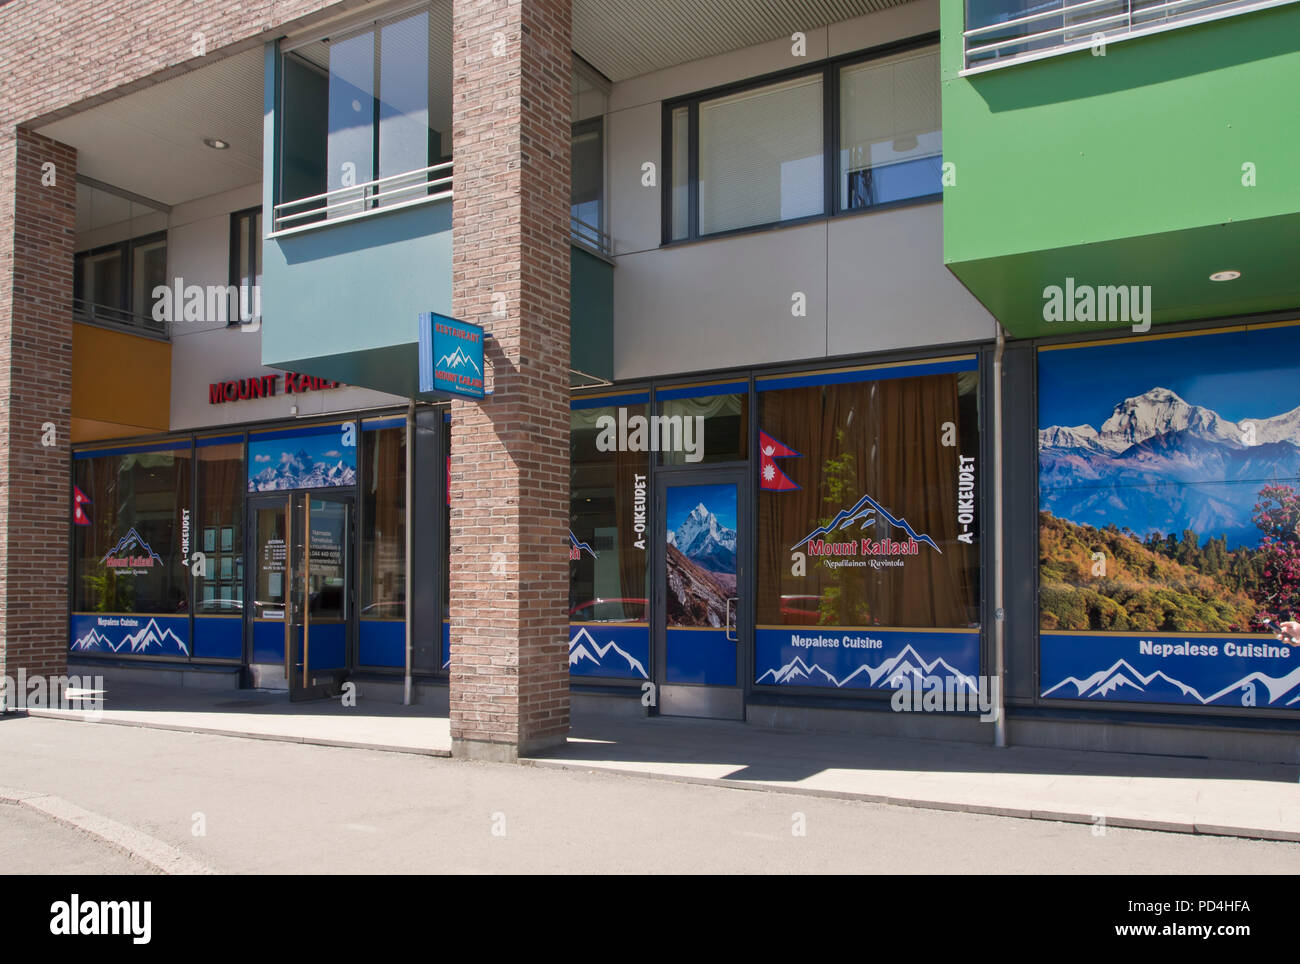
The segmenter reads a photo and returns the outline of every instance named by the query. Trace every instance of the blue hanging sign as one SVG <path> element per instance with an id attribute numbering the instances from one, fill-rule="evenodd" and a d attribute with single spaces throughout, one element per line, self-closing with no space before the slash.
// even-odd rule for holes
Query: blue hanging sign
<path id="1" fill-rule="evenodd" d="M 419 360 L 420 392 L 480 399 L 484 397 L 484 333 L 481 326 L 461 321 L 436 313 L 422 313 L 419 319 Z"/>

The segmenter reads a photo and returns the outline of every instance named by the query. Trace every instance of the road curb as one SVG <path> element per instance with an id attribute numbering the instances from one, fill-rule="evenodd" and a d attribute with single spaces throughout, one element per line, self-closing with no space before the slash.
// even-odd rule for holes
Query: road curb
<path id="1" fill-rule="evenodd" d="M 88 810 L 60 797 L 39 792 L 0 787 L 0 803 L 21 806 L 101 840 L 165 875 L 213 875 L 215 871 L 169 844 L 133 828 Z"/>
<path id="2" fill-rule="evenodd" d="M 1163 820 L 1111 812 L 1104 813 L 1052 810 L 845 791 L 736 780 L 723 777 L 700 777 L 632 769 L 616 768 L 550 759 L 519 758 L 519 764 L 545 769 L 577 770 L 682 783 L 722 787 L 739 790 L 856 801 L 902 807 L 1046 821 L 1101 825 L 1105 827 L 1210 836 L 1220 836 L 1284 842 L 1300 842 L 1300 832 L 1272 828 L 1246 827 L 1198 822 L 1193 818 Z"/>

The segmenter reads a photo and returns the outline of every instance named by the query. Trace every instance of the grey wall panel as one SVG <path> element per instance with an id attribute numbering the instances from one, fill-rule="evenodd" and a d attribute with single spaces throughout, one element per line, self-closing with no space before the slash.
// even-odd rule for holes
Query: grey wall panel
<path id="1" fill-rule="evenodd" d="M 660 104 L 655 103 L 624 110 L 614 111 L 606 117 L 608 215 L 614 255 L 620 255 L 658 247 L 661 237 L 661 222 L 662 110 Z M 655 184 L 651 188 L 642 184 L 642 164 L 652 162 L 655 166 Z"/>
<path id="2" fill-rule="evenodd" d="M 825 222 L 655 250 L 618 258 L 615 273 L 615 379 L 704 371 L 793 359 L 816 359 L 824 356 L 826 344 L 826 227 Z M 792 316 L 793 293 L 806 294 L 806 317 Z"/>
<path id="3" fill-rule="evenodd" d="M 1031 699 L 1035 696 L 1037 567 L 1037 473 L 1036 406 L 1033 402 L 1035 351 L 1028 345 L 1007 346 L 1004 355 L 1003 399 L 1004 403 L 1004 595 L 1006 615 L 1007 698 Z"/>
<path id="4" fill-rule="evenodd" d="M 995 320 L 944 266 L 942 252 L 942 204 L 935 203 L 838 218 L 830 221 L 827 264 L 829 320 L 827 349 L 832 356 L 994 338 Z"/>
<path id="5" fill-rule="evenodd" d="M 410 593 L 412 626 L 412 661 L 415 671 L 427 673 L 438 672 L 441 668 L 442 612 L 443 553 L 445 517 L 445 454 L 443 450 L 443 413 L 441 409 L 421 408 L 416 411 L 413 493 L 416 510 L 413 516 L 412 565 Z"/>

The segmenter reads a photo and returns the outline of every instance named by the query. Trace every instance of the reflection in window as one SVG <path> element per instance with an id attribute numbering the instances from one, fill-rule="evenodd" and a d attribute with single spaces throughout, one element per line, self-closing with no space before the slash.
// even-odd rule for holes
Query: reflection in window
<path id="1" fill-rule="evenodd" d="M 758 624 L 863 627 L 968 627 L 978 623 L 978 543 L 958 522 L 960 459 L 978 456 L 976 372 L 963 372 L 778 390 L 760 393 L 760 428 L 771 448 L 781 445 L 799 455 L 764 460 L 760 472 L 771 464 L 772 472 L 761 477 L 758 504 Z M 889 523 L 881 509 L 863 504 L 864 495 L 913 528 L 919 543 L 900 526 Z M 955 426 L 955 445 L 943 444 L 946 423 Z M 862 540 L 882 550 L 878 555 L 865 552 Z M 792 553 L 803 553 L 804 565 L 792 565 Z M 858 508 L 852 518 L 838 515 Z"/>
<path id="2" fill-rule="evenodd" d="M 840 209 L 849 210 L 941 192 L 942 163 L 938 50 L 903 55 L 885 62 L 873 61 L 844 68 L 840 73 Z"/>
<path id="3" fill-rule="evenodd" d="M 360 617 L 364 619 L 405 619 L 406 431 L 403 426 L 363 432 L 362 454 L 364 462 L 362 557 Z"/>
<path id="4" fill-rule="evenodd" d="M 601 118 L 596 118 L 573 126 L 572 141 L 571 214 L 573 233 L 576 238 L 596 248 L 602 247 L 600 235 L 603 230 L 603 134 Z"/>
<path id="5" fill-rule="evenodd" d="M 190 569 L 183 558 L 181 539 L 190 503 L 190 448 L 74 459 L 74 486 L 88 502 L 82 506 L 89 524 L 74 526 L 74 610 L 80 612 L 174 614 L 188 613 Z M 194 530 L 189 527 L 190 551 L 194 551 Z"/>
<path id="6" fill-rule="evenodd" d="M 451 158 L 451 17 L 449 0 L 437 0 L 417 10 L 375 22 L 286 51 L 283 61 L 283 111 L 280 183 L 282 201 L 287 202 L 331 191 L 344 191 L 331 199 L 329 217 L 351 215 L 380 205 L 404 203 L 446 188 L 429 188 L 423 169 Z M 374 198 L 374 189 L 345 190 L 380 178 L 387 179 L 381 187 L 384 197 Z M 280 225 L 290 227 L 311 221 L 304 217 Z"/>
<path id="7" fill-rule="evenodd" d="M 682 398 L 660 399 L 659 404 L 660 420 L 658 434 L 659 440 L 660 464 L 677 465 L 740 461 L 747 459 L 748 443 L 748 393 L 735 393 Z"/>
<path id="8" fill-rule="evenodd" d="M 243 515 L 246 474 L 242 441 L 228 444 L 200 446 L 197 451 L 198 465 L 198 496 L 196 524 L 192 538 L 198 541 L 192 549 L 204 553 L 206 574 L 195 575 L 196 615 L 239 615 L 243 610 Z"/>
<path id="9" fill-rule="evenodd" d="M 620 417 L 618 407 L 573 409 L 571 419 L 570 622 L 643 622 L 647 618 L 646 567 L 648 537 L 646 522 L 648 491 L 648 454 L 643 451 L 612 451 L 602 439 L 603 428 Z M 625 405 L 626 417 L 647 416 L 647 404 Z"/>
<path id="10" fill-rule="evenodd" d="M 822 77 L 818 74 L 701 103 L 699 109 L 699 233 L 703 235 L 816 215 L 824 213 Z"/>

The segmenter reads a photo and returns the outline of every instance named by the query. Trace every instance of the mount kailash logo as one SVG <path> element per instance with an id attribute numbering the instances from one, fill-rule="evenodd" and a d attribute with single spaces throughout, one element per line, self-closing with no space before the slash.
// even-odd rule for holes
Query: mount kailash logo
<path id="1" fill-rule="evenodd" d="M 601 668 L 607 656 L 612 653 L 613 668 L 620 670 L 628 667 L 645 679 L 649 677 L 643 664 L 611 640 L 601 647 L 584 627 L 578 631 L 570 641 L 569 660 L 570 666 L 590 664 Z"/>
<path id="2" fill-rule="evenodd" d="M 477 373 L 481 375 L 481 369 L 461 347 L 457 346 L 455 351 L 439 358 L 437 367 L 448 369 L 458 369 L 468 367 Z"/>
<path id="3" fill-rule="evenodd" d="M 139 534 L 132 526 L 112 550 L 102 558 L 101 563 L 111 569 L 129 569 L 152 568 L 155 562 L 161 565 L 163 560 Z"/>
<path id="4" fill-rule="evenodd" d="M 581 559 L 581 555 L 583 551 L 587 552 L 594 558 L 599 558 L 597 554 L 588 543 L 578 540 L 572 531 L 573 530 L 569 530 L 570 544 L 570 561 L 576 561 Z"/>
<path id="5" fill-rule="evenodd" d="M 933 538 L 926 534 L 916 532 L 906 519 L 894 516 L 889 510 L 865 493 L 855 505 L 848 509 L 841 509 L 826 526 L 818 527 L 791 547 L 791 551 L 797 550 L 815 539 L 820 539 L 838 530 L 842 531 L 850 528 L 856 524 L 861 528 L 876 525 L 878 515 L 890 526 L 903 530 L 914 543 L 925 544 L 937 551 L 943 553 Z"/>
<path id="6" fill-rule="evenodd" d="M 1300 407 L 1280 414 L 1231 422 L 1209 408 L 1191 404 L 1168 388 L 1156 387 L 1118 403 L 1102 425 L 1051 426 L 1039 431 L 1039 474 L 1042 508 L 1063 519 L 1100 528 L 1113 524 L 1131 529 L 1141 537 L 1153 531 L 1163 534 L 1190 528 L 1199 533 L 1226 534 L 1229 548 L 1257 545 L 1261 534 L 1252 520 L 1254 494 L 1265 481 L 1300 477 Z M 1251 498 L 1233 497 L 1237 490 L 1249 485 Z"/>

